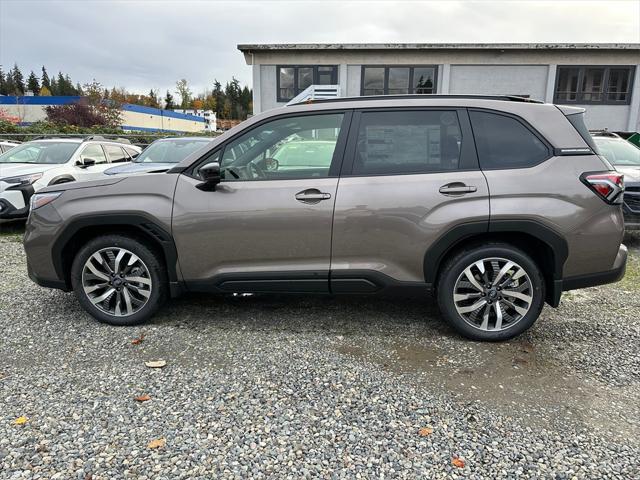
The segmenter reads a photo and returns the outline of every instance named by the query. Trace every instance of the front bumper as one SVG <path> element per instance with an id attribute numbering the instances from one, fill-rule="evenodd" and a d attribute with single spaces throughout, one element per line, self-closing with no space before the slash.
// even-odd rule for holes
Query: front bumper
<path id="1" fill-rule="evenodd" d="M 626 230 L 640 230 L 640 183 L 636 182 L 626 184 L 624 196 L 623 211 Z"/>
<path id="2" fill-rule="evenodd" d="M 4 191 L 0 192 L 0 219 L 16 219 L 27 218 L 29 211 L 29 205 L 31 197 L 34 193 L 34 189 L 33 185 L 16 185 L 5 189 Z"/>
<path id="3" fill-rule="evenodd" d="M 67 292 L 71 290 L 70 286 L 63 280 L 48 278 L 50 279 L 44 278 L 35 273 L 29 262 L 27 262 L 27 272 L 29 277 L 33 282 L 42 287 L 59 289 Z"/>

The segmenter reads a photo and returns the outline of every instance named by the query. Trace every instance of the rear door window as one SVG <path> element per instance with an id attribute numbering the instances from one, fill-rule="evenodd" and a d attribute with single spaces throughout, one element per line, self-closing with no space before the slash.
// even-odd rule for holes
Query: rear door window
<path id="1" fill-rule="evenodd" d="M 476 144 L 481 169 L 496 169 L 523 168 L 535 166 L 550 157 L 550 149 L 539 137 L 520 121 L 513 117 L 496 113 L 470 110 L 469 112 Z"/>
<path id="2" fill-rule="evenodd" d="M 365 112 L 361 113 L 357 137 L 357 142 L 352 175 L 389 175 L 415 173 L 424 173 L 454 170 L 458 169 L 461 155 L 462 135 L 459 119 L 456 110 L 426 110 L 422 111 L 406 110 L 405 111 Z"/>
<path id="3" fill-rule="evenodd" d="M 129 161 L 129 158 L 121 147 L 114 145 L 108 145 L 103 145 L 111 163 L 118 163 L 125 162 Z"/>

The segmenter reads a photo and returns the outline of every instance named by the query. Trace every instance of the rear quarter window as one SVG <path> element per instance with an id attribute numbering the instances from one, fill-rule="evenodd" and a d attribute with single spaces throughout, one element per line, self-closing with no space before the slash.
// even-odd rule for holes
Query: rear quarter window
<path id="1" fill-rule="evenodd" d="M 550 157 L 550 150 L 546 144 L 522 122 L 513 117 L 496 113 L 481 111 L 469 111 L 481 169 L 496 169 L 525 168 L 537 165 Z"/>
<path id="2" fill-rule="evenodd" d="M 566 118 L 573 126 L 577 130 L 580 135 L 593 151 L 598 154 L 600 153 L 598 147 L 596 143 L 589 132 L 587 127 L 584 121 L 584 113 L 579 113 L 577 114 L 567 115 Z"/>

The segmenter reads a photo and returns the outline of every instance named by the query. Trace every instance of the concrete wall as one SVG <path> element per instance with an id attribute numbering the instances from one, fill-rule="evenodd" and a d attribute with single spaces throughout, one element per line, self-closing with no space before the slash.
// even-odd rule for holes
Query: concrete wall
<path id="1" fill-rule="evenodd" d="M 588 127 L 593 128 L 608 128 L 612 130 L 640 130 L 640 65 L 638 52 L 633 50 L 470 50 L 458 49 L 436 50 L 359 50 L 321 49 L 317 50 L 280 50 L 258 51 L 245 57 L 249 63 L 253 62 L 254 114 L 284 105 L 276 101 L 276 65 L 338 65 L 338 81 L 341 86 L 343 96 L 360 96 L 361 72 L 362 65 L 437 65 L 437 93 L 516 94 L 526 94 L 536 99 L 552 102 L 557 65 L 637 65 L 631 105 L 614 106 L 608 105 L 586 105 Z"/>
<path id="2" fill-rule="evenodd" d="M 577 105 L 586 109 L 585 118 L 585 123 L 589 129 L 607 129 L 613 131 L 625 131 L 628 129 L 629 105 L 620 106 L 612 105 Z"/>
<path id="3" fill-rule="evenodd" d="M 450 65 L 449 94 L 476 94 L 480 92 L 484 94 L 499 94 L 528 95 L 533 99 L 545 101 L 547 77 L 549 69 L 549 65 Z"/>

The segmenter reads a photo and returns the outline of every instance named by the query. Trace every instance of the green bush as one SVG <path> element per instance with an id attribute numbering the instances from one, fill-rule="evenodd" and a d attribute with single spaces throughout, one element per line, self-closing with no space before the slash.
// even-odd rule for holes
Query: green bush
<path id="1" fill-rule="evenodd" d="M 101 135 L 107 138 L 126 138 L 133 144 L 142 145 L 146 145 L 159 138 L 179 136 L 209 136 L 213 138 L 219 134 L 206 132 L 191 132 L 182 134 L 168 133 L 155 133 L 124 131 L 118 127 L 97 126 L 91 127 L 79 127 L 71 125 L 59 124 L 44 121 L 34 123 L 28 126 L 18 126 L 7 121 L 0 120 L 0 138 L 12 140 L 23 141 L 21 142 L 32 140 L 40 136 L 54 136 L 81 137 L 91 135 Z"/>

